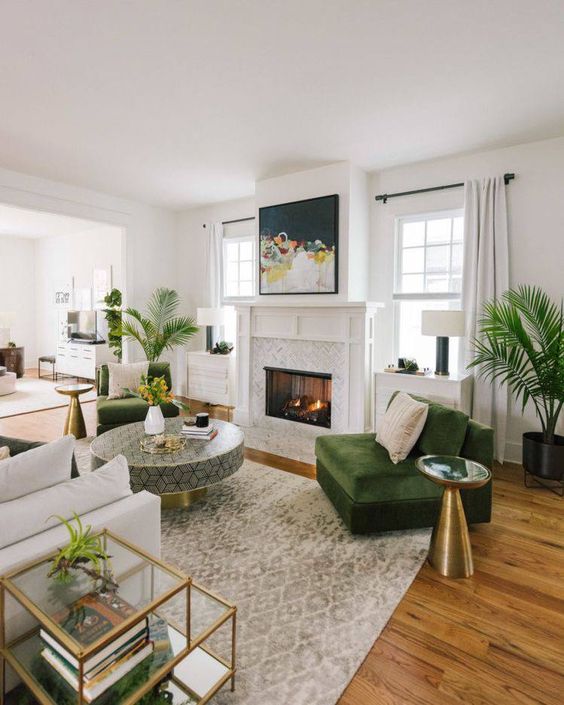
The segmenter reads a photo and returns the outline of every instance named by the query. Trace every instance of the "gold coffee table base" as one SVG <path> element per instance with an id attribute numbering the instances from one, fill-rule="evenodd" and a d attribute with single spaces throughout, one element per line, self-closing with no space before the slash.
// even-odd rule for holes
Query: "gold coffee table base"
<path id="1" fill-rule="evenodd" d="M 188 491 L 173 493 L 166 493 L 161 495 L 161 509 L 183 508 L 187 508 L 205 497 L 209 488 L 203 487 Z"/>
<path id="2" fill-rule="evenodd" d="M 428 559 L 429 563 L 442 575 L 451 578 L 466 578 L 471 576 L 474 571 L 471 547 L 465 515 L 459 490 L 453 487 L 445 487 L 438 521 L 433 530 Z"/>

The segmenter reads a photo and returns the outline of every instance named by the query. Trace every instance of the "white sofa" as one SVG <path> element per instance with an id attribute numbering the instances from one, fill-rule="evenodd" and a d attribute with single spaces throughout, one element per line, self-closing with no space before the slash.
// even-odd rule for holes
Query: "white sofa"
<path id="1" fill-rule="evenodd" d="M 131 494 L 111 503 L 102 504 L 82 515 L 81 519 L 85 525 L 90 524 L 96 530 L 107 529 L 158 557 L 160 556 L 160 497 L 143 491 L 136 494 Z M 36 533 L 37 519 L 29 521 L 32 526 L 30 535 L 0 549 L 0 575 L 8 575 L 21 566 L 51 552 L 64 545 L 68 540 L 68 531 L 61 523 L 40 533 Z M 6 625 L 6 637 L 8 641 L 24 633 L 33 626 L 34 622 L 20 605 L 10 595 L 6 601 L 5 621 Z M 11 669 L 7 669 L 7 689 L 9 690 L 17 684 L 18 680 Z M 74 509 L 72 499 L 66 513 L 68 517 Z M 26 515 L 21 515 L 22 526 L 26 527 Z M 66 481 L 73 483 L 81 481 L 77 479 Z M 6 504 L 13 505 L 17 500 Z M 62 513 L 59 506 L 57 513 Z"/>

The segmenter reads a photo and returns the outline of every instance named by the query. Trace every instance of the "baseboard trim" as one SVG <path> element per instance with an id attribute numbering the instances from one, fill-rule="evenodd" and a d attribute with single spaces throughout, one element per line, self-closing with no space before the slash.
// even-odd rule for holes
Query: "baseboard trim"
<path id="1" fill-rule="evenodd" d="M 504 460 L 508 462 L 516 463 L 520 464 L 522 461 L 522 443 L 510 442 L 506 442 L 505 449 L 505 456 Z"/>

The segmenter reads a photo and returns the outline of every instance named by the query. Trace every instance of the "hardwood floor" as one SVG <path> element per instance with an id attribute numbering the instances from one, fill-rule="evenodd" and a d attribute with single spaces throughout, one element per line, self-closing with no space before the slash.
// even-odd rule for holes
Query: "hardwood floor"
<path id="1" fill-rule="evenodd" d="M 476 571 L 472 578 L 454 581 L 443 578 L 427 565 L 423 567 L 339 701 L 339 705 L 555 705 L 564 701 L 564 501 L 545 490 L 524 489 L 520 466 L 497 466 L 494 470 L 494 506 L 492 524 L 475 526 L 470 530 Z M 61 435 L 66 409 L 56 409 L 0 420 L 0 434 L 34 439 L 51 440 Z M 311 478 L 315 477 L 315 467 L 247 448 L 246 456 L 254 461 Z M 95 432 L 95 403 L 87 403 L 83 408 L 89 435 Z M 226 409 L 211 407 L 212 414 L 226 418 Z"/>

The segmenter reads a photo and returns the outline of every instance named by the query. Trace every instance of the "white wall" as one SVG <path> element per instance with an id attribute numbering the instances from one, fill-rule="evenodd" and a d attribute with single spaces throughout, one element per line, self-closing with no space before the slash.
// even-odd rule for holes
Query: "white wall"
<path id="1" fill-rule="evenodd" d="M 15 321 L 11 328 L 11 338 L 16 344 L 25 346 L 25 366 L 32 366 L 36 363 L 37 353 L 35 329 L 34 252 L 34 243 L 32 239 L 8 236 L 0 236 L 0 311 L 16 313 Z"/>
<path id="2" fill-rule="evenodd" d="M 112 286 L 123 290 L 122 265 L 122 228 L 106 225 L 69 235 L 58 237 L 48 237 L 35 240 L 35 294 L 37 349 L 43 354 L 54 354 L 56 349 L 59 313 L 51 301 L 55 285 L 69 281 L 73 276 L 75 289 L 92 287 L 93 267 L 98 266 L 112 266 Z"/>
<path id="3" fill-rule="evenodd" d="M 383 365 L 392 359 L 392 314 L 391 299 L 394 263 L 394 221 L 397 216 L 446 209 L 463 207 L 463 189 L 458 189 L 389 200 L 386 205 L 374 202 L 373 195 L 459 182 L 469 179 L 514 172 L 516 177 L 507 188 L 509 223 L 510 285 L 525 284 L 541 285 L 558 303 L 564 292 L 564 147 L 564 137 L 501 149 L 403 166 L 375 173 L 370 177 L 371 205 L 371 248 L 373 254 L 370 285 L 370 298 L 385 301 L 387 305 L 380 322 L 379 365 Z M 508 426 L 507 460 L 520 460 L 521 434 L 525 431 L 539 428 L 533 412 L 530 408 L 523 419 L 518 409 L 513 409 Z"/>

